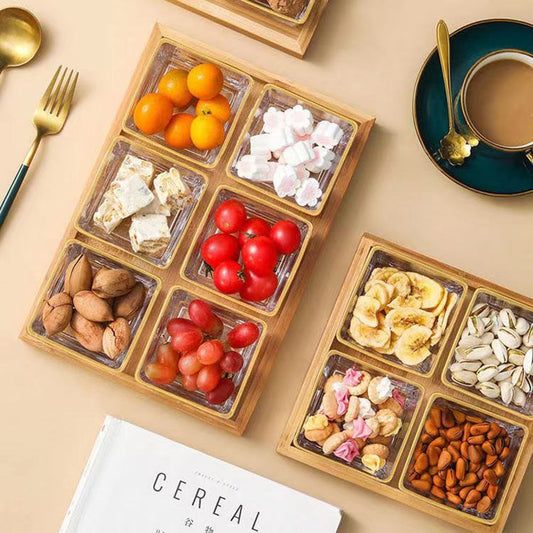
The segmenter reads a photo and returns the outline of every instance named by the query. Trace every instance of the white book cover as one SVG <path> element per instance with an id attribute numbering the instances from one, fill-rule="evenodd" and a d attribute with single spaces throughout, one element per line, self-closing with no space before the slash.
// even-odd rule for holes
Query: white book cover
<path id="1" fill-rule="evenodd" d="M 108 416 L 105 420 L 59 533 L 294 533 L 332 533 L 337 532 L 342 514 L 339 509 L 306 495 L 121 420 Z"/>

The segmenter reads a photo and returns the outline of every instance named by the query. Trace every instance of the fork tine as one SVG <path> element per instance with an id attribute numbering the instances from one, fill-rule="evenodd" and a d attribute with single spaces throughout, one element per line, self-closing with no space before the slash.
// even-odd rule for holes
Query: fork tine
<path id="1" fill-rule="evenodd" d="M 58 76 L 63 66 L 59 66 L 54 75 L 50 83 L 42 97 L 39 103 L 39 108 L 45 110 L 48 103 L 54 87 Z"/>
<path id="2" fill-rule="evenodd" d="M 65 83 L 63 83 L 63 77 L 61 83 L 58 89 L 60 88 L 62 89 L 56 101 L 50 110 L 50 113 L 58 115 L 61 108 L 68 88 L 74 71 L 70 69 L 68 77 Z M 67 70 L 66 68 L 65 74 Z"/>
<path id="3" fill-rule="evenodd" d="M 64 100 L 58 112 L 58 116 L 62 119 L 66 119 L 67 115 L 68 115 L 73 97 L 76 87 L 79 75 L 79 72 L 76 73 L 73 80 L 69 87 L 68 91 Z"/>
<path id="4" fill-rule="evenodd" d="M 66 73 L 68 69 L 65 67 L 61 75 L 59 82 L 56 86 L 47 106 L 45 110 L 50 113 L 52 113 L 52 111 L 56 104 L 57 103 L 61 88 L 63 84 Z"/>

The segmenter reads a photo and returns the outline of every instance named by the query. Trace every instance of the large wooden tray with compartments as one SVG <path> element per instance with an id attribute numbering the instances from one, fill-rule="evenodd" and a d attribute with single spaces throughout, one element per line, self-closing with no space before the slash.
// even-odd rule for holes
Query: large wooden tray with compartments
<path id="1" fill-rule="evenodd" d="M 81 200 L 65 233 L 21 334 L 23 341 L 92 369 L 139 392 L 236 434 L 242 434 L 254 409 L 307 282 L 317 257 L 367 141 L 374 119 L 330 98 L 313 93 L 252 65 L 246 64 L 161 25 L 156 25 L 151 35 L 89 180 Z M 295 205 L 286 205 L 265 195 L 261 189 L 245 186 L 230 174 L 232 158 L 236 154 L 241 134 L 257 101 L 269 86 L 284 96 L 314 107 L 318 112 L 334 114 L 350 125 L 350 133 L 335 176 L 331 176 L 328 196 L 319 210 L 303 212 Z M 222 316 L 233 313 L 242 321 L 253 320 L 261 326 L 262 334 L 243 376 L 238 394 L 230 410 L 222 413 L 162 388 L 147 385 L 139 379 L 140 367 L 151 345 L 169 305 L 175 305 L 185 293 L 209 301 Z M 145 281 L 153 297 L 141 321 L 135 325 L 135 338 L 121 365 L 112 368 L 73 349 L 71 339 L 64 345 L 44 335 L 40 316 L 44 301 L 60 283 L 65 261 L 83 249 L 102 266 L 109 262 L 131 268 L 138 278 Z M 222 196 L 237 196 L 254 211 L 268 219 L 290 218 L 298 224 L 304 236 L 302 247 L 281 285 L 279 297 L 271 306 L 250 305 L 240 300 L 217 293 L 208 282 L 187 277 L 187 265 L 196 258 L 199 240 L 211 209 Z M 83 218 L 95 207 L 91 201 L 98 192 L 118 157 L 123 157 L 126 148 L 151 160 L 156 168 L 169 168 L 174 165 L 202 185 L 173 251 L 164 261 L 155 264 L 128 250 L 120 236 L 113 240 L 88 230 Z M 214 157 L 194 157 L 167 149 L 159 139 L 144 138 L 131 124 L 131 109 L 139 94 L 146 89 L 146 78 L 154 64 L 164 70 L 165 57 L 184 56 L 187 61 L 211 61 L 219 64 L 227 75 L 241 81 L 231 88 L 230 101 L 238 105 L 227 129 L 226 142 Z"/>
<path id="2" fill-rule="evenodd" d="M 466 316 L 479 292 L 484 290 L 497 294 L 516 309 L 523 309 L 526 316 L 530 316 L 533 301 L 495 284 L 370 234 L 364 234 L 352 262 L 335 305 L 278 446 L 278 453 L 286 456 L 420 510 L 472 532 L 502 532 L 533 453 L 533 420 L 529 413 L 520 413 L 457 387 L 451 387 L 445 377 L 447 366 L 465 323 Z M 355 294 L 368 269 L 369 259 L 377 249 L 409 263 L 415 271 L 419 268 L 424 272 L 435 272 L 446 278 L 460 281 L 465 289 L 463 298 L 459 299 L 456 314 L 449 325 L 449 332 L 433 369 L 424 374 L 389 364 L 387 360 L 372 355 L 347 342 L 342 335 L 347 315 L 352 308 Z M 404 479 L 430 407 L 437 397 L 443 402 L 452 401 L 469 411 L 515 426 L 521 434 L 520 445 L 509 468 L 509 474 L 494 516 L 486 520 L 447 506 L 411 491 L 404 484 Z M 397 438 L 398 457 L 390 475 L 380 479 L 339 460 L 329 458 L 318 451 L 302 446 L 302 426 L 317 404 L 317 396 L 320 392 L 320 385 L 327 377 L 328 362 L 337 355 L 365 370 L 365 364 L 377 373 L 416 384 L 421 392 L 421 398 L 407 428 L 403 427 Z"/>
<path id="3" fill-rule="evenodd" d="M 268 7 L 266 0 L 169 0 L 177 5 L 206 17 L 232 29 L 254 38 L 299 58 L 303 58 L 317 28 L 329 0 L 309 0 L 309 4 L 303 13 L 298 18 L 291 18 L 277 13 Z"/>

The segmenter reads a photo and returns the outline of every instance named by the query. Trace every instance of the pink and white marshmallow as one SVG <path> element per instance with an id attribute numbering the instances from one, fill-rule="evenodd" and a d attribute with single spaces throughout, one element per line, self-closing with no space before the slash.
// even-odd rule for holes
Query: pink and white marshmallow
<path id="1" fill-rule="evenodd" d="M 316 144 L 330 149 L 336 146 L 341 140 L 343 135 L 343 131 L 337 124 L 327 121 L 322 121 L 317 124 L 311 136 L 311 140 Z"/>
<path id="2" fill-rule="evenodd" d="M 314 124 L 313 116 L 311 112 L 300 105 L 297 105 L 292 108 L 287 109 L 284 113 L 285 117 L 285 122 L 287 126 L 291 127 L 294 132 L 297 136 L 304 136 L 312 133 Z"/>
<path id="3" fill-rule="evenodd" d="M 334 152 L 322 146 L 317 146 L 313 148 L 315 155 L 314 159 L 310 161 L 305 165 L 307 169 L 311 172 L 315 173 L 319 173 L 323 171 L 331 168 L 335 156 Z"/>
<path id="4" fill-rule="evenodd" d="M 299 141 L 292 145 L 287 147 L 283 152 L 284 163 L 290 165 L 294 167 L 301 165 L 313 160 L 315 158 L 315 154 L 312 145 L 310 141 Z"/>
<path id="5" fill-rule="evenodd" d="M 286 125 L 285 120 L 285 116 L 284 112 L 274 107 L 270 107 L 263 115 L 263 131 L 269 133 L 273 132 L 275 130 L 283 128 Z"/>
<path id="6" fill-rule="evenodd" d="M 309 178 L 303 182 L 296 192 L 295 197 L 297 204 L 303 207 L 307 206 L 311 207 L 315 207 L 318 203 L 323 194 L 318 181 L 314 178 Z"/>
<path id="7" fill-rule="evenodd" d="M 295 143 L 295 139 L 294 134 L 290 128 L 286 126 L 274 130 L 268 134 L 269 138 L 269 148 L 271 152 L 282 150 L 289 146 L 293 145 Z"/>
<path id="8" fill-rule="evenodd" d="M 236 164 L 237 173 L 239 177 L 255 181 L 265 181 L 270 172 L 270 167 L 266 156 L 256 155 L 244 155 Z"/>
<path id="9" fill-rule="evenodd" d="M 282 198 L 288 196 L 294 196 L 296 193 L 300 185 L 300 181 L 293 167 L 286 165 L 279 165 L 275 171 L 273 177 L 273 183 L 276 193 Z"/>
<path id="10" fill-rule="evenodd" d="M 266 156 L 268 160 L 271 155 L 271 151 L 269 147 L 270 143 L 270 134 L 260 134 L 250 137 L 250 154 L 258 156 L 261 155 Z"/>

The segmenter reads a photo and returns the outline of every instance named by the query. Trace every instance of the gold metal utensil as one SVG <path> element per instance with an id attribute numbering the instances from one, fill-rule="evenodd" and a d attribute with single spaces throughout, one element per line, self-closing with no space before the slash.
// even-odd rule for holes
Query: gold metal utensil
<path id="1" fill-rule="evenodd" d="M 451 165 L 459 166 L 463 164 L 465 159 L 471 155 L 471 147 L 463 136 L 456 132 L 454 124 L 453 107 L 453 102 L 451 86 L 450 63 L 450 43 L 448 27 L 444 21 L 440 20 L 437 25 L 436 33 L 437 35 L 437 45 L 444 82 L 447 104 L 449 127 L 448 133 L 441 139 L 440 144 L 439 152 L 442 158 L 446 159 Z"/>
<path id="2" fill-rule="evenodd" d="M 20 66 L 30 61 L 36 54 L 41 44 L 41 27 L 36 17 L 28 11 L 20 8 L 12 7 L 0 10 L 0 73 L 4 68 Z"/>
<path id="3" fill-rule="evenodd" d="M 18 192 L 43 136 L 58 134 L 63 128 L 69 113 L 78 78 L 78 73 L 60 66 L 55 73 L 34 114 L 33 121 L 37 131 L 36 137 L 30 148 L 26 157 L 0 206 L 0 227 L 4 222 Z"/>

